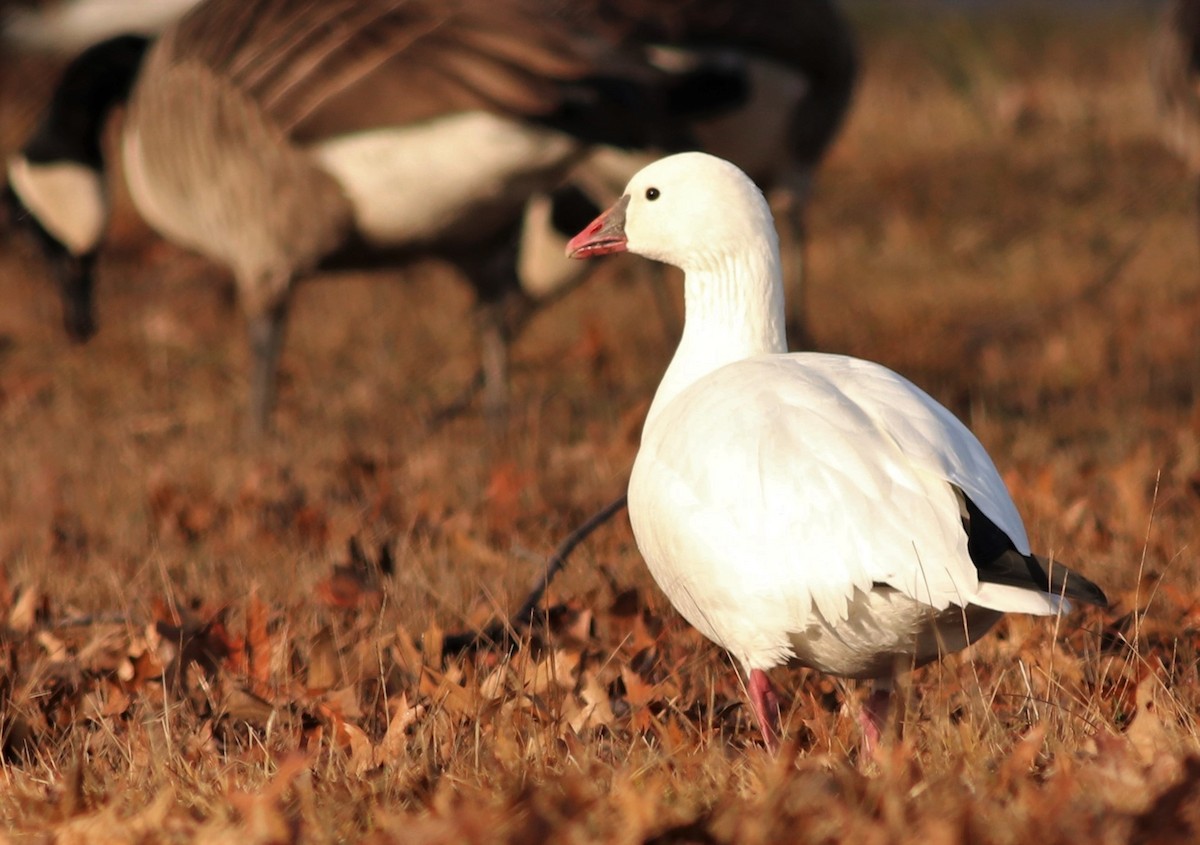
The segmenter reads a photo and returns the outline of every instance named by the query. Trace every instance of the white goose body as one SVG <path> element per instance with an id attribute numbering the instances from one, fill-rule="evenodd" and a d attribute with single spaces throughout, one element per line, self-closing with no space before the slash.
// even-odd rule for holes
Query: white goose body
<path id="1" fill-rule="evenodd" d="M 942 652 L 964 647 L 962 608 L 1052 614 L 1060 604 L 1056 596 L 981 582 L 970 558 L 954 486 L 962 490 L 1028 554 L 1025 530 L 995 468 L 976 439 L 955 418 L 914 385 L 882 366 L 840 356 L 803 353 L 759 355 L 712 369 L 657 406 L 647 421 L 629 487 L 630 515 L 638 545 L 657 583 L 689 622 L 753 670 L 794 662 L 846 677 L 890 676 L 897 658 L 924 664 Z M 998 613 L 970 613 L 973 628 L 996 621 Z"/>
<path id="2" fill-rule="evenodd" d="M 1103 605 L 1103 591 L 1080 576 L 1032 557 L 1022 521 L 990 457 L 964 424 L 920 389 L 884 366 L 844 356 L 786 352 L 778 245 L 768 204 L 753 183 L 730 163 L 699 152 L 662 158 L 634 176 L 618 204 L 572 240 L 567 251 L 576 258 L 625 250 L 670 263 L 684 270 L 686 315 L 683 336 L 648 413 L 628 492 L 629 513 L 639 549 L 657 583 L 686 620 L 737 658 L 748 673 L 750 699 L 768 745 L 777 743 L 778 703 L 764 670 L 792 662 L 847 677 L 890 679 L 896 671 L 964 647 L 987 631 L 1005 611 L 1047 615 L 1066 609 L 1068 597 Z M 868 712 L 867 744 L 878 739 L 881 714 Z"/>

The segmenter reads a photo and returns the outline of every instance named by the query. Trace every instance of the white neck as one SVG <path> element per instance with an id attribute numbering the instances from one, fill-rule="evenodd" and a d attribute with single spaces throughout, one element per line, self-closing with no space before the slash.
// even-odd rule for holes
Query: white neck
<path id="1" fill-rule="evenodd" d="M 681 341 L 657 391 L 647 417 L 646 426 L 681 392 L 696 381 L 724 365 L 760 354 L 781 354 L 787 352 L 784 299 L 778 250 L 774 238 L 767 238 L 761 243 L 735 254 L 719 256 L 687 271 L 685 278 L 685 322 Z"/>

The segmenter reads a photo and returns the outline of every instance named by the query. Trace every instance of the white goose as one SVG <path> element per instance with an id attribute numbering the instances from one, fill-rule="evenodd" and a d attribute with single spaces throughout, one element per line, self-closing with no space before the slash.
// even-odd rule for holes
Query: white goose
<path id="1" fill-rule="evenodd" d="M 981 444 L 956 417 L 909 381 L 878 364 L 833 354 L 787 354 L 777 238 L 768 206 L 757 187 L 734 165 L 706 154 L 686 153 L 659 160 L 634 175 L 620 201 L 571 241 L 567 253 L 575 258 L 627 251 L 678 266 L 685 272 L 686 327 L 649 411 L 629 487 L 629 512 L 638 546 L 655 580 L 687 621 L 734 656 L 747 671 L 750 702 L 768 747 L 778 747 L 779 703 L 766 671 L 782 664 L 802 665 L 840 676 L 877 680 L 862 718 L 865 746 L 874 749 L 887 714 L 893 673 L 965 647 L 990 629 L 1005 611 L 1049 615 L 1068 609 L 1068 597 L 1105 606 L 1102 590 L 1076 573 L 1031 555 L 1024 526 L 997 471 Z"/>

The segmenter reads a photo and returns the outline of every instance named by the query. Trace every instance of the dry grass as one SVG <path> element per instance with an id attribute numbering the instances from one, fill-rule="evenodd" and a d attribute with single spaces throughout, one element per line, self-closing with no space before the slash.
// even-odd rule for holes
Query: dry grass
<path id="1" fill-rule="evenodd" d="M 1189 179 L 1156 142 L 1144 71 L 1145 18 L 1017 21 L 862 12 L 866 74 L 853 119 L 825 171 L 811 219 L 809 310 L 819 345 L 880 360 L 910 375 L 967 418 L 1001 465 L 1037 548 L 1058 554 L 1107 587 L 1115 608 L 1048 621 L 1014 617 L 974 650 L 915 673 L 907 684 L 904 736 L 878 764 L 857 760 L 853 687 L 803 672 L 783 673 L 792 743 L 778 760 L 760 750 L 730 661 L 679 622 L 645 574 L 623 519 L 597 533 L 552 588 L 553 622 L 515 655 L 441 656 L 440 632 L 480 624 L 516 605 L 553 543 L 622 488 L 646 403 L 671 352 L 635 263 L 620 263 L 544 314 L 518 345 L 514 421 L 508 437 L 491 437 L 475 415 L 430 432 L 422 420 L 466 381 L 474 365 L 466 293 L 439 268 L 416 268 L 404 278 L 324 278 L 301 289 L 286 351 L 278 438 L 251 452 L 237 446 L 246 362 L 239 322 L 205 264 L 156 243 L 124 215 L 100 278 L 101 334 L 85 349 L 65 346 L 53 291 L 23 249 L 0 252 L 0 812 L 16 841 L 509 842 L 1191 842 L 1200 838 L 1197 543 L 1200 466 L 1197 402 L 1200 262 Z M 0 142 L 11 150 L 47 74 L 32 62 L 3 67 Z M 355 536 L 371 558 L 337 570 Z M 392 550 L 394 573 L 382 573 L 374 559 L 381 545 Z"/>

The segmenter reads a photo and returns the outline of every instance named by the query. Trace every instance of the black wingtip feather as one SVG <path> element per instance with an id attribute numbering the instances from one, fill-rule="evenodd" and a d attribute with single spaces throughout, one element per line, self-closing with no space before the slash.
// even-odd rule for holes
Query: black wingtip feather
<path id="1" fill-rule="evenodd" d="M 1102 589 L 1095 583 L 1058 562 L 1037 556 L 1025 556 L 1012 549 L 993 559 L 985 566 L 979 568 L 979 581 L 1026 588 L 1035 588 L 1051 594 L 1103 608 L 1108 608 L 1108 600 Z"/>
<path id="2" fill-rule="evenodd" d="M 1049 592 L 1099 607 L 1103 609 L 1109 606 L 1108 599 L 1102 588 L 1087 578 L 1067 568 L 1059 562 L 1036 556 L 1025 558 L 1031 571 L 1040 570 L 1046 580 Z"/>
<path id="3" fill-rule="evenodd" d="M 1095 583 L 1058 562 L 1041 557 L 1021 554 L 1007 535 L 980 511 L 976 505 L 960 491 L 965 509 L 964 527 L 968 535 L 968 551 L 975 565 L 981 582 L 1039 590 L 1102 608 L 1108 608 L 1108 600 L 1102 589 Z"/>

